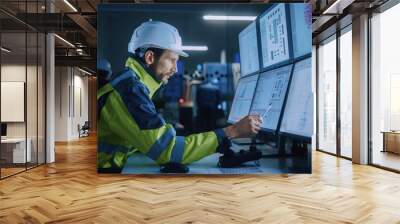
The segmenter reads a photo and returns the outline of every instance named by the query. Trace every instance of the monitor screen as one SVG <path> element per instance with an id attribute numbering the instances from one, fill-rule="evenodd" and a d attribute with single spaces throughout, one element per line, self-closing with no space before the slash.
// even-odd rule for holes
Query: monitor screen
<path id="1" fill-rule="evenodd" d="M 265 131 L 275 131 L 277 128 L 283 105 L 289 81 L 292 68 L 292 65 L 288 65 L 283 67 L 262 73 L 259 78 L 253 102 L 251 107 L 250 114 L 258 114 L 263 118 L 262 129 Z"/>
<path id="2" fill-rule="evenodd" d="M 241 71 L 241 75 L 244 76 L 258 71 L 259 69 L 259 62 L 258 49 L 257 39 L 256 24 L 257 23 L 253 22 L 242 31 L 240 32 L 239 37 L 240 60 Z"/>
<path id="3" fill-rule="evenodd" d="M 290 5 L 291 25 L 292 33 L 293 49 L 293 53 L 295 58 L 311 53 L 312 45 L 312 9 L 310 4 L 306 3 L 294 3 Z"/>
<path id="4" fill-rule="evenodd" d="M 245 116 L 249 114 L 250 107 L 253 99 L 254 92 L 256 88 L 257 83 L 258 75 L 254 75 L 252 76 L 244 77 L 239 80 L 236 90 L 230 113 L 228 119 L 228 123 L 232 123 L 236 122 Z"/>
<path id="5" fill-rule="evenodd" d="M 261 47 L 262 51 L 262 55 L 263 69 L 270 66 L 290 59 L 290 55 L 287 24 L 287 13 L 286 9 L 285 4 L 282 3 L 275 6 L 260 17 L 259 21 L 260 25 Z"/>
<path id="6" fill-rule="evenodd" d="M 313 105 L 312 80 L 311 61 L 311 57 L 295 64 L 293 75 L 290 87 L 283 117 L 282 123 L 280 128 L 280 132 L 281 132 L 307 137 L 311 137 L 313 133 Z"/>
<path id="7" fill-rule="evenodd" d="M 3 123 L 1 123 L 1 136 L 7 136 L 7 124 Z"/>

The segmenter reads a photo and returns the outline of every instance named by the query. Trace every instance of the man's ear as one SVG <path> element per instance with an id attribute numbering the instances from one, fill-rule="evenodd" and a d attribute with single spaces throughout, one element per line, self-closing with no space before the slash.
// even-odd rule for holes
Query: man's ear
<path id="1" fill-rule="evenodd" d="M 144 56 L 145 61 L 147 65 L 151 65 L 153 64 L 155 60 L 155 56 L 153 51 L 150 50 L 146 51 L 146 52 Z"/>

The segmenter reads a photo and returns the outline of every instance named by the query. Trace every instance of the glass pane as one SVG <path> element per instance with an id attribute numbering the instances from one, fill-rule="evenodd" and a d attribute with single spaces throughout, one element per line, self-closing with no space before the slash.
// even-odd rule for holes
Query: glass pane
<path id="1" fill-rule="evenodd" d="M 318 51 L 318 90 L 319 88 L 318 95 L 319 120 L 318 125 L 318 149 L 326 151 L 332 153 L 336 153 L 336 41 L 335 37 L 332 37 L 331 40 L 324 43 L 319 46 Z"/>
<path id="2" fill-rule="evenodd" d="M 371 108 L 372 123 L 371 127 L 372 139 L 372 163 L 393 169 L 400 170 L 400 107 L 399 103 L 400 87 L 400 64 L 398 58 L 398 52 L 400 52 L 400 46 L 398 42 L 400 34 L 394 27 L 398 27 L 398 21 L 400 21 L 400 3 L 392 8 L 380 14 L 375 15 L 372 19 L 372 55 L 372 78 L 371 83 L 372 87 Z"/>
<path id="3" fill-rule="evenodd" d="M 37 165 L 37 161 L 38 153 L 37 154 L 38 146 L 37 140 L 38 124 L 38 118 L 37 120 L 38 110 L 37 89 L 38 80 L 37 76 L 38 72 L 38 66 L 37 68 L 38 60 L 38 48 L 37 50 L 38 42 L 38 37 L 36 32 L 28 32 L 27 35 L 27 51 L 28 55 L 27 68 L 27 93 L 26 97 L 27 105 L 27 141 L 29 145 L 31 153 L 28 153 L 29 156 L 28 161 L 28 168 L 32 167 Z"/>
<path id="4" fill-rule="evenodd" d="M 341 35 L 340 40 L 340 98 L 340 103 L 341 137 L 340 136 L 341 142 L 341 155 L 347 157 L 352 158 L 352 34 L 351 30 Z"/>
<path id="5" fill-rule="evenodd" d="M 38 61 L 39 59 L 38 68 L 38 122 L 38 163 L 41 164 L 45 163 L 45 61 L 46 57 L 45 50 L 45 35 L 41 33 L 38 36 L 39 41 L 38 42 Z"/>
<path id="6" fill-rule="evenodd" d="M 315 150 L 316 148 L 316 128 L 317 124 L 316 119 L 316 102 L 317 104 L 316 97 L 316 69 L 317 71 L 316 64 L 317 66 L 316 59 L 316 47 L 314 44 L 312 47 L 312 87 L 314 98 L 313 103 L 314 101 L 313 110 L 314 108 L 313 115 L 313 122 L 314 126 L 313 127 L 314 133 L 312 137 L 312 149 Z"/>
<path id="7" fill-rule="evenodd" d="M 1 144 L 1 154 L 2 168 L 1 172 L 3 177 L 25 170 L 25 161 L 30 158 L 30 151 L 26 152 L 26 146 L 30 147 L 26 143 L 26 131 L 25 108 L 26 74 L 26 32 L 4 33 L 1 34 L 1 42 L 2 48 L 1 52 L 2 56 L 1 67 L 1 118 L 3 129 Z"/>

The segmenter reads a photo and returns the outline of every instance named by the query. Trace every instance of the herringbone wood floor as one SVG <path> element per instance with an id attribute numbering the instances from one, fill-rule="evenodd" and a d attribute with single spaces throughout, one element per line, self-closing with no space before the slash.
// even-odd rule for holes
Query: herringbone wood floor
<path id="1" fill-rule="evenodd" d="M 96 141 L 95 136 L 66 144 L 56 144 L 56 163 L 40 167 L 7 179 L 0 181 L 0 223 L 174 223 L 374 223 L 400 223 L 400 175 L 368 166 L 351 165 L 351 162 L 318 152 L 313 153 L 313 175 L 231 176 L 178 176 L 173 177 L 155 176 L 100 175 L 96 173 Z"/>

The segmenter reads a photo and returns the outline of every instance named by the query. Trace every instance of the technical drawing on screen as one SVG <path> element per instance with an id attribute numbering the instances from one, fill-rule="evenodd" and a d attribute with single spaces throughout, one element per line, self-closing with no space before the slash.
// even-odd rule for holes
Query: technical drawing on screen
<path id="1" fill-rule="evenodd" d="M 282 122 L 280 129 L 280 132 L 286 133 L 299 136 L 307 137 L 311 137 L 313 133 L 313 101 L 311 63 L 311 57 L 295 64 L 293 75 L 289 90 L 288 98 L 286 104 Z"/>
<path id="2" fill-rule="evenodd" d="M 274 7 L 260 18 L 260 32 L 261 38 L 262 56 L 263 68 L 288 60 L 290 56 L 287 21 L 286 8 L 285 4 L 280 4 Z"/>
<path id="3" fill-rule="evenodd" d="M 242 31 L 240 32 L 239 37 L 240 60 L 241 74 L 243 76 L 256 72 L 259 70 L 259 61 L 258 52 L 257 35 L 256 24 L 257 23 L 253 22 Z"/>
<path id="4" fill-rule="evenodd" d="M 257 83 L 258 75 L 254 75 L 246 77 L 240 79 L 238 83 L 231 109 L 228 119 L 228 123 L 233 123 L 239 120 L 245 116 L 249 114 L 249 112 L 251 105 L 254 93 Z"/>
<path id="5" fill-rule="evenodd" d="M 293 54 L 295 58 L 311 53 L 312 43 L 311 45 L 312 39 L 312 13 L 311 4 L 295 3 L 290 5 L 291 26 L 292 34 L 293 50 Z"/>
<path id="6" fill-rule="evenodd" d="M 260 75 L 254 96 L 253 102 L 251 106 L 250 114 L 258 114 L 262 117 L 263 121 L 262 125 L 262 129 L 266 131 L 275 131 L 277 128 L 283 105 L 292 69 L 292 65 L 288 65 L 283 67 L 273 70 L 265 72 Z"/>

